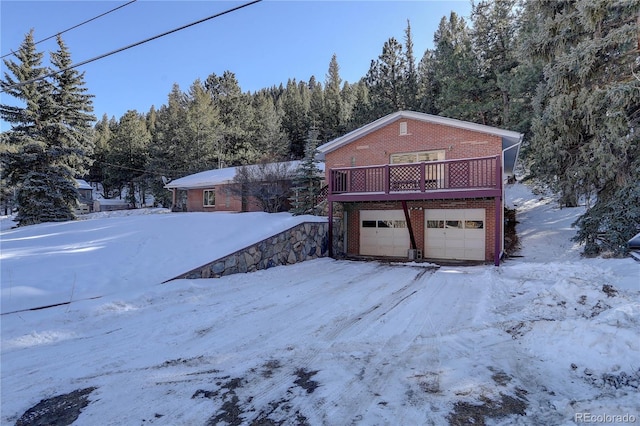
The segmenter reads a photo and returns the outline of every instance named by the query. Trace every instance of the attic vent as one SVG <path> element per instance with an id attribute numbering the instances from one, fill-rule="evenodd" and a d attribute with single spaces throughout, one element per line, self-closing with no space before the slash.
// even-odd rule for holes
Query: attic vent
<path id="1" fill-rule="evenodd" d="M 399 135 L 406 135 L 408 134 L 407 127 L 407 122 L 400 122 L 399 125 Z"/>

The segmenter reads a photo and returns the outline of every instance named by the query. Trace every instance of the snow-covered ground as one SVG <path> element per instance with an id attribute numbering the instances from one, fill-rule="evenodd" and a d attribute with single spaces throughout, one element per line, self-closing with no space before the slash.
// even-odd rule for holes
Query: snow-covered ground
<path id="1" fill-rule="evenodd" d="M 551 198 L 534 194 L 520 183 L 507 190 L 509 204 L 517 208 L 522 257 L 509 259 L 501 266 L 443 267 L 415 264 L 400 265 L 320 259 L 295 265 L 215 279 L 161 282 L 278 229 L 294 226 L 289 215 L 235 214 L 172 214 L 157 210 L 148 215 L 95 218 L 63 224 L 47 224 L 1 231 L 2 305 L 1 424 L 28 424 L 46 411 L 67 418 L 73 399 L 80 414 L 74 425 L 308 424 L 313 425 L 579 424 L 585 421 L 640 421 L 640 264 L 630 259 L 584 259 L 570 239 L 576 232 L 569 226 L 581 209 L 558 209 Z M 72 301 L 65 305 L 37 310 L 24 309 Z M 23 417 L 26 411 L 44 399 L 43 404 Z M 65 405 L 53 397 L 66 395 Z"/>

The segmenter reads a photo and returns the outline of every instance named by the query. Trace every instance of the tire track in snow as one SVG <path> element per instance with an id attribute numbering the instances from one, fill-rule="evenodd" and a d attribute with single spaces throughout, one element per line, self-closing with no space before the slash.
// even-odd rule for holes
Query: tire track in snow
<path id="1" fill-rule="evenodd" d="M 212 332 L 208 339 L 215 338 L 213 354 L 202 361 L 208 364 L 200 367 L 207 369 L 219 366 L 215 362 L 216 354 L 230 354 L 241 366 L 253 363 L 240 361 L 246 355 L 256 358 L 255 348 L 265 346 L 265 341 L 274 341 L 273 345 L 267 344 L 258 360 L 262 361 L 266 359 L 283 360 L 282 366 L 273 369 L 268 378 L 261 378 L 257 372 L 262 366 L 258 366 L 244 371 L 230 371 L 224 367 L 219 368 L 225 373 L 251 381 L 235 391 L 242 401 L 250 401 L 241 407 L 245 413 L 261 413 L 265 407 L 274 402 L 274 395 L 285 396 L 295 380 L 295 370 L 307 370 L 321 349 L 315 345 L 301 353 L 297 348 L 296 337 L 310 333 L 306 326 L 332 320 L 338 312 L 329 300 L 316 304 L 314 299 L 321 297 L 325 299 L 345 297 L 352 298 L 351 294 L 361 281 L 376 281 L 376 277 L 380 276 L 382 265 L 364 264 L 360 267 L 352 262 L 332 262 L 328 265 L 324 263 L 318 267 L 331 276 L 346 269 L 353 274 L 353 270 L 362 271 L 346 284 L 336 284 L 332 288 L 329 282 L 318 285 L 322 278 L 322 273 L 311 283 L 286 283 L 297 289 L 291 298 L 274 303 L 267 297 L 254 296 L 252 302 L 241 303 L 242 309 L 233 308 L 223 322 L 202 328 L 203 334 L 210 329 L 238 329 L 227 339 Z M 199 382 L 202 386 L 206 386 L 206 377 L 193 377 L 193 370 L 172 374 L 166 384 L 182 382 Z M 253 327 L 243 321 L 274 324 L 269 335 L 256 335 Z M 308 312 L 304 318 L 296 318 L 294 314 L 298 314 Z M 384 288 L 384 283 L 380 283 L 377 288 Z M 269 273 L 265 272 L 263 277 L 268 278 Z M 240 297 L 245 293 L 241 292 L 236 297 Z M 192 374 L 181 379 L 186 374 Z M 312 305 L 312 309 L 305 308 Z"/>
<path id="2" fill-rule="evenodd" d="M 394 291 L 387 297 L 385 296 L 382 300 L 377 302 L 366 309 L 336 324 L 336 327 L 325 335 L 324 339 L 329 340 L 333 340 L 343 334 L 351 328 L 359 324 L 365 327 L 369 327 L 369 316 L 374 313 L 378 314 L 371 322 L 378 321 L 407 299 L 417 293 L 419 289 L 415 289 L 423 276 L 429 270 L 423 269 L 418 274 L 413 277 L 407 277 L 411 280 L 400 288 Z"/>
<path id="3" fill-rule="evenodd" d="M 398 353 L 405 349 L 395 347 L 393 342 L 402 341 L 413 342 L 418 336 L 422 328 L 421 322 L 416 320 L 424 314 L 419 307 L 407 306 L 406 302 L 418 293 L 424 293 L 429 287 L 433 272 L 423 269 L 401 288 L 391 293 L 391 297 L 376 305 L 376 309 L 368 309 L 366 313 L 376 312 L 377 316 L 371 319 L 369 327 L 383 320 L 387 320 L 391 323 L 388 328 L 395 331 L 371 347 L 364 357 L 354 360 L 356 365 L 360 366 L 360 370 L 345 383 L 336 389 L 340 389 L 339 394 L 329 394 L 326 398 L 335 403 L 325 407 L 324 420 L 330 423 L 336 419 L 350 419 L 354 422 L 362 422 L 364 413 L 370 416 L 377 412 L 384 419 L 384 406 L 378 403 L 381 395 L 376 390 L 382 392 L 396 373 L 393 365 L 397 364 Z M 419 304 L 424 298 L 424 294 L 420 294 L 419 298 L 412 298 L 412 305 Z M 348 329 L 351 324 L 341 328 L 338 334 L 357 331 Z M 391 416 L 383 421 L 401 424 L 395 416 Z M 392 311 L 402 305 L 403 311 L 394 316 Z M 331 345 L 339 352 L 340 344 L 349 342 L 338 342 Z M 374 331 L 371 338 L 379 338 L 380 334 Z M 409 315 L 404 315 L 405 311 L 409 311 Z M 413 326 L 417 322 L 419 326 Z M 380 417 L 375 420 L 380 421 Z"/>
<path id="4" fill-rule="evenodd" d="M 322 368 L 315 363 L 321 358 L 325 357 L 337 340 L 344 340 L 361 328 L 369 328 L 403 302 L 419 291 L 415 288 L 427 270 L 423 268 L 417 275 L 413 271 L 407 270 L 409 276 L 398 277 L 398 270 L 380 265 L 368 273 L 357 277 L 348 282 L 356 288 L 362 283 L 374 279 L 374 289 L 375 297 L 372 297 L 372 305 L 363 311 L 355 314 L 346 319 L 338 320 L 338 326 L 325 333 L 320 333 L 316 344 L 311 348 L 307 348 L 305 353 L 300 356 L 293 355 L 287 360 L 288 368 L 281 369 L 269 380 L 252 385 L 251 402 L 249 407 L 243 407 L 245 412 L 253 411 L 262 413 L 264 407 L 268 405 L 280 396 L 284 401 L 291 392 L 292 370 L 317 370 Z M 293 412 L 295 408 L 314 419 L 319 420 L 326 417 L 326 398 L 315 399 L 308 396 L 304 398 L 289 398 L 287 403 L 293 407 L 288 411 Z M 383 291 L 394 283 L 405 282 L 410 281 L 390 294 Z"/>

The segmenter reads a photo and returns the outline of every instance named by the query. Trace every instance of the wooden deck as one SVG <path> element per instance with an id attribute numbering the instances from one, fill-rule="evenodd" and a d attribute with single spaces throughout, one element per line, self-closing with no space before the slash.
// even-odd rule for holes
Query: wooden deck
<path id="1" fill-rule="evenodd" d="M 490 197 L 501 196 L 502 175 L 500 156 L 487 157 L 404 164 L 382 165 L 345 168 L 335 168 L 328 171 L 330 176 L 328 198 L 332 201 L 377 201 Z"/>

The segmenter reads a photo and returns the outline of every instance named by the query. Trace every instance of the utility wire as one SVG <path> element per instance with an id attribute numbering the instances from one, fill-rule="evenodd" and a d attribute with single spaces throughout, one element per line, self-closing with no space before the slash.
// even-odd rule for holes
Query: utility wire
<path id="1" fill-rule="evenodd" d="M 224 11 L 174 29 L 126 46 L 101 55 L 88 60 L 83 61 L 60 70 L 55 71 L 45 75 L 25 81 L 14 84 L 9 86 L 3 87 L 0 93 L 28 84 L 51 77 L 55 75 L 81 66 L 129 49 L 176 32 L 215 18 L 219 17 L 257 3 L 261 2 L 263 0 L 255 0 L 244 4 Z"/>
<path id="2" fill-rule="evenodd" d="M 64 33 L 79 27 L 83 25 L 106 15 L 131 4 L 138 0 L 132 0 L 127 3 L 119 6 L 106 12 L 94 17 L 62 31 L 43 39 L 38 41 L 33 44 L 35 45 L 41 43 Z M 0 59 L 11 55 L 16 52 L 12 51 L 0 57 Z"/>

